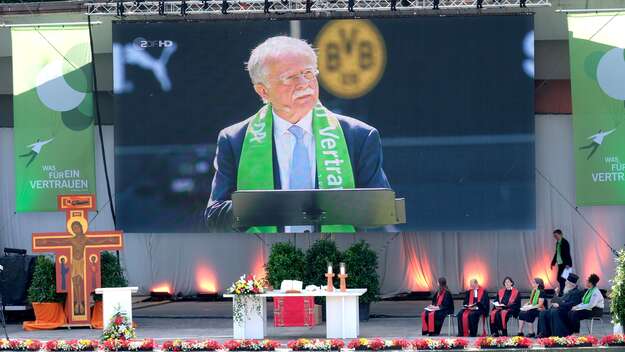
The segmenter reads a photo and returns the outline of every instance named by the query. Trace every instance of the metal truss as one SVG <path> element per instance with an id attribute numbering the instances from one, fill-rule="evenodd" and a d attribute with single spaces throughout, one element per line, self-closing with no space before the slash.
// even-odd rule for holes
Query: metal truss
<path id="1" fill-rule="evenodd" d="M 181 15 L 183 5 L 186 15 L 213 14 L 222 14 L 224 1 L 228 4 L 227 12 L 234 14 L 257 14 L 265 12 L 267 4 L 265 0 L 200 0 L 181 1 L 117 1 L 85 3 L 88 9 L 87 15 L 112 16 L 118 16 L 122 13 L 126 16 L 136 16 Z M 432 14 L 433 0 L 354 0 L 353 11 L 388 11 L 393 3 L 396 5 L 397 12 L 411 11 L 415 15 L 418 10 Z M 307 12 L 307 0 L 268 0 L 270 7 L 267 12 L 274 13 L 285 13 L 298 14 Z M 311 13 L 347 12 L 350 0 L 312 0 L 308 3 Z M 473 9 L 477 7 L 478 0 L 441 0 L 439 4 L 440 10 Z M 520 7 L 520 0 L 484 0 L 482 4 L 484 9 L 511 9 Z M 526 7 L 542 7 L 551 6 L 549 0 L 526 0 Z"/>

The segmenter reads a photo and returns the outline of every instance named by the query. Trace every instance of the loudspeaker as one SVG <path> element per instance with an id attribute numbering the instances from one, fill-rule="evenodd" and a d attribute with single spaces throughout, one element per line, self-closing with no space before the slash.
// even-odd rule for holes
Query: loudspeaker
<path id="1" fill-rule="evenodd" d="M 3 297 L 4 306 L 22 306 L 28 304 L 27 297 L 27 291 L 30 285 L 33 274 L 37 256 L 28 255 L 24 256 L 0 256 L 0 264 L 5 268 L 0 274 L 0 291 Z"/>

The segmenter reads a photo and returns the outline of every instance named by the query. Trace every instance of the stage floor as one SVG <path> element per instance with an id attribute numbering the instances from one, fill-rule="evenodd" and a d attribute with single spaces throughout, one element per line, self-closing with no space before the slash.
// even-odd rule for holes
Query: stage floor
<path id="1" fill-rule="evenodd" d="M 159 341 L 176 338 L 190 339 L 209 338 L 216 339 L 221 341 L 232 338 L 232 303 L 227 301 L 221 302 L 201 302 L 184 301 L 180 302 L 150 302 L 136 303 L 133 312 L 134 319 L 137 324 L 137 335 L 141 338 L 153 338 Z M 384 301 L 371 304 L 372 319 L 360 323 L 360 333 L 361 337 L 378 337 L 387 338 L 400 337 L 413 339 L 421 336 L 421 313 L 429 301 Z M 85 328 L 64 329 L 28 332 L 22 330 L 21 324 L 8 324 L 8 331 L 11 338 L 30 338 L 43 340 L 54 339 L 89 338 L 99 339 L 101 331 Z M 278 328 L 273 327 L 273 304 L 268 304 L 268 338 L 276 339 L 284 342 L 299 337 L 325 338 L 325 324 L 309 328 L 304 327 Z M 609 315 L 604 315 L 602 323 L 594 323 L 593 335 L 600 337 L 613 333 Z M 509 333 L 516 334 L 517 330 L 516 321 L 510 323 Z M 588 334 L 588 323 L 583 321 L 581 334 Z M 446 338 L 447 328 L 446 321 L 441 335 Z M 455 307 L 461 307 L 461 302 L 456 300 Z"/>

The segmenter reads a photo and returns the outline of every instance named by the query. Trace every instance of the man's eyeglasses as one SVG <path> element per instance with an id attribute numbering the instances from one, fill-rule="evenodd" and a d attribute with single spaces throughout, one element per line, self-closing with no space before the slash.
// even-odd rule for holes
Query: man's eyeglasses
<path id="1" fill-rule="evenodd" d="M 309 68 L 298 73 L 289 75 L 282 75 L 278 78 L 281 83 L 287 85 L 291 85 L 299 82 L 299 78 L 303 78 L 307 81 L 311 81 L 319 74 L 318 70 L 313 68 Z"/>

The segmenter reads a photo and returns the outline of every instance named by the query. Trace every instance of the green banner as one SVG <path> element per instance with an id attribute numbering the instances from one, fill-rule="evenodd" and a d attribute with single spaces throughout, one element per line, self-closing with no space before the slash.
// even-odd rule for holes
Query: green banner
<path id="1" fill-rule="evenodd" d="M 615 13 L 596 13 L 594 14 L 572 14 L 568 16 L 569 39 L 573 112 L 574 149 L 576 176 L 576 200 L 578 205 L 616 205 L 625 204 L 625 123 L 625 57 L 625 16 Z"/>
<path id="2" fill-rule="evenodd" d="M 67 26 L 63 27 L 40 27 L 12 28 L 14 130 L 16 211 L 57 211 L 56 195 L 61 194 L 95 194 L 95 178 L 93 116 L 91 56 L 88 30 L 86 26 Z"/>

